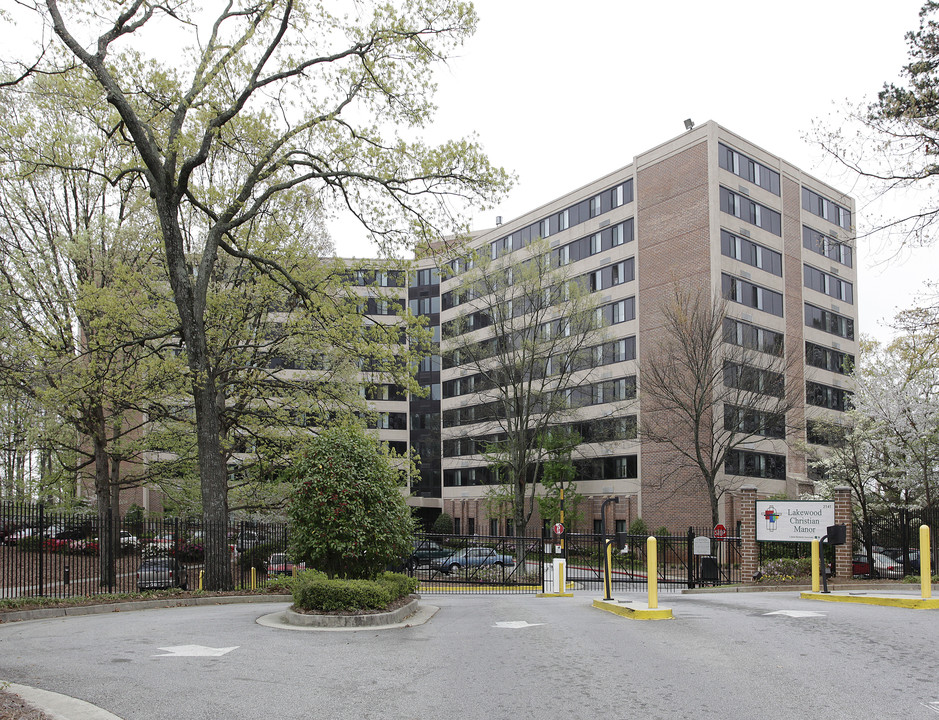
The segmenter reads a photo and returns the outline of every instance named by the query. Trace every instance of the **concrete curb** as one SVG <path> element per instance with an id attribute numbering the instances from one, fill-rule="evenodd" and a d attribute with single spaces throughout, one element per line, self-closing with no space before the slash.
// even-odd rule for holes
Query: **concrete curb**
<path id="1" fill-rule="evenodd" d="M 382 626 L 396 625 L 415 613 L 419 605 L 420 595 L 413 595 L 408 603 L 390 612 L 355 615 L 320 615 L 299 613 L 289 609 L 283 613 L 287 624 L 304 627 L 333 628 L 372 628 Z"/>
<path id="2" fill-rule="evenodd" d="M 649 608 L 648 604 L 634 601 L 608 601 L 600 599 L 595 599 L 592 605 L 596 608 L 627 618 L 641 620 L 658 620 L 673 619 L 672 608 Z"/>
<path id="3" fill-rule="evenodd" d="M 403 617 L 400 621 L 386 624 L 353 625 L 329 624 L 313 625 L 309 624 L 305 625 L 292 624 L 287 618 L 288 612 L 294 615 L 301 615 L 290 611 L 285 611 L 273 613 L 256 618 L 257 624 L 267 627 L 304 632 L 352 632 L 364 630 L 372 631 L 398 629 L 421 625 L 429 621 L 440 608 L 436 606 L 420 605 L 415 599 L 413 614 Z M 385 613 L 378 615 L 387 619 L 392 613 Z M 336 616 L 328 616 L 328 619 L 336 620 Z"/>
<path id="4" fill-rule="evenodd" d="M 799 595 L 803 599 L 845 603 L 862 604 L 913 609 L 939 609 L 939 598 L 926 598 L 907 596 L 899 596 L 835 593 L 803 592 Z"/>
<path id="5" fill-rule="evenodd" d="M 0 623 L 110 613 L 164 608 L 256 603 L 292 602 L 292 595 L 272 595 L 222 596 L 186 598 L 171 598 L 120 602 L 106 604 L 57 608 L 44 608 L 0 613 Z"/>
<path id="6" fill-rule="evenodd" d="M 9 683 L 4 686 L 6 690 L 13 693 L 21 698 L 28 704 L 56 720 L 121 720 L 121 718 L 99 707 L 85 701 L 61 694 L 17 684 Z"/>

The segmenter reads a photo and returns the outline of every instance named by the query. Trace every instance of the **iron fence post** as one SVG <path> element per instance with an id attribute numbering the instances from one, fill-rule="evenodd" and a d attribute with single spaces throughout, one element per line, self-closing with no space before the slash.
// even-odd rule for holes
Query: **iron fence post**
<path id="1" fill-rule="evenodd" d="M 695 589 L 694 568 L 694 563 L 695 557 L 693 551 L 693 546 L 695 535 L 693 527 L 689 527 L 687 534 L 687 579 L 688 589 Z"/>
<path id="2" fill-rule="evenodd" d="M 44 505 L 41 501 L 38 506 L 39 514 L 39 544 L 38 551 L 39 555 L 38 560 L 39 579 L 38 582 L 38 593 L 41 598 L 44 594 L 44 537 L 45 533 L 44 520 Z"/>
<path id="3" fill-rule="evenodd" d="M 105 532 L 99 535 L 99 553 L 103 552 L 106 544 L 109 559 L 107 571 L 108 592 L 113 593 L 116 580 L 116 556 L 118 551 L 115 547 L 114 538 L 113 515 L 113 508 L 109 507 L 106 516 L 106 525 Z M 120 543 L 120 539 L 118 537 L 118 547 Z"/>

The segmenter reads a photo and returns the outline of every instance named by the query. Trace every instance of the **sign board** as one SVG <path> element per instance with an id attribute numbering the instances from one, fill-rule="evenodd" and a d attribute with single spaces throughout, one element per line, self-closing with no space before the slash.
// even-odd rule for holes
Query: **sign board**
<path id="1" fill-rule="evenodd" d="M 756 541 L 767 541 L 809 542 L 820 539 L 826 535 L 828 526 L 834 525 L 834 501 L 800 501 L 769 500 L 756 502 Z"/>
<path id="2" fill-rule="evenodd" d="M 718 524 L 714 527 L 713 534 L 714 539 L 723 539 L 727 537 L 727 532 L 726 527 L 722 524 Z"/>
<path id="3" fill-rule="evenodd" d="M 559 535 L 563 534 L 564 530 L 564 526 L 562 523 L 558 522 L 553 527 L 554 533 L 558 535 Z"/>
<path id="4" fill-rule="evenodd" d="M 693 555 L 711 555 L 711 539 L 705 536 L 696 536 L 693 541 Z"/>

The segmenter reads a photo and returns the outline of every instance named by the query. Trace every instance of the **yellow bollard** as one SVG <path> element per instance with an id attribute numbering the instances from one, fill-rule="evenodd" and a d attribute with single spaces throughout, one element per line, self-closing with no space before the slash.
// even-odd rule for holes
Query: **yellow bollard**
<path id="1" fill-rule="evenodd" d="M 816 539 L 811 541 L 812 577 L 812 592 L 820 592 L 820 541 Z"/>
<path id="2" fill-rule="evenodd" d="M 647 540 L 647 574 L 648 596 L 648 609 L 657 609 L 657 542 L 655 536 L 649 536 Z"/>
<path id="3" fill-rule="evenodd" d="M 251 567 L 251 577 L 250 584 L 251 590 L 257 590 L 257 579 L 256 575 L 257 571 L 255 567 Z"/>
<path id="4" fill-rule="evenodd" d="M 203 589 L 203 583 L 205 571 L 204 570 L 200 570 L 199 575 L 199 590 L 202 591 Z"/>
<path id="5" fill-rule="evenodd" d="M 922 598 L 925 599 L 931 598 L 931 560 L 930 531 L 928 525 L 920 525 L 920 562 L 921 590 Z"/>

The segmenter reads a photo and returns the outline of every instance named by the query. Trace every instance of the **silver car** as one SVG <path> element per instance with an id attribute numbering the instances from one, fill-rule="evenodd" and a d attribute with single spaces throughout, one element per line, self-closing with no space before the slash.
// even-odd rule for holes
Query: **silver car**
<path id="1" fill-rule="evenodd" d="M 139 590 L 162 589 L 178 587 L 184 590 L 188 590 L 188 573 L 185 567 L 175 558 L 167 557 L 153 557 L 142 560 L 137 572 L 137 586 Z"/>

